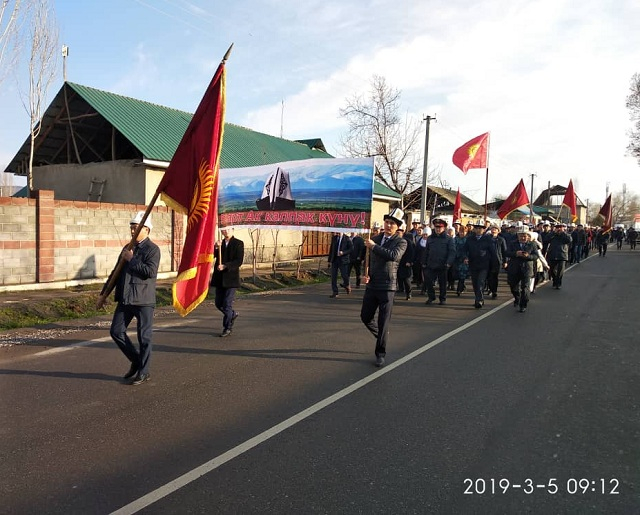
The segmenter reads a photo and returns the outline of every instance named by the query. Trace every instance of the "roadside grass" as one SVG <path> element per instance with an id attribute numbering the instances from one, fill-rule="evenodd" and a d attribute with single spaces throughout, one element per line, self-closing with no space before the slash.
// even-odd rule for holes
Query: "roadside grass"
<path id="1" fill-rule="evenodd" d="M 95 306 L 102 285 L 94 284 L 62 290 L 50 290 L 50 297 L 39 295 L 34 297 L 26 302 L 6 305 L 0 309 L 0 330 L 7 330 L 40 326 L 62 321 L 89 318 L 113 314 L 115 302 L 110 302 L 102 309 L 98 310 Z M 298 278 L 294 272 L 282 272 L 263 274 L 252 277 L 243 278 L 242 287 L 237 291 L 240 295 L 274 290 L 291 287 L 325 282 L 329 279 L 323 271 L 316 271 L 302 270 Z M 162 283 L 157 286 L 157 307 L 167 307 L 173 304 L 171 283 Z M 205 300 L 213 301 L 214 297 L 213 288 Z M 113 300 L 112 294 L 109 301 Z"/>

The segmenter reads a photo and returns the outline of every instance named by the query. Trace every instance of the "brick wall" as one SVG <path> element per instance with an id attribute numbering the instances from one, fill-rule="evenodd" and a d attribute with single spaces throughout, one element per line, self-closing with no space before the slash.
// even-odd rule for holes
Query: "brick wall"
<path id="1" fill-rule="evenodd" d="M 0 198 L 0 285 L 26 284 L 37 282 L 48 282 L 106 277 L 114 267 L 122 248 L 130 239 L 129 223 L 135 212 L 147 209 L 144 205 L 55 200 L 52 191 L 41 190 L 36 192 L 36 199 L 9 198 L 5 197 Z M 177 270 L 176 250 L 181 248 L 183 237 L 183 217 L 163 205 L 153 208 L 151 216 L 154 228 L 151 232 L 151 239 L 161 248 L 160 272 L 171 272 Z"/>

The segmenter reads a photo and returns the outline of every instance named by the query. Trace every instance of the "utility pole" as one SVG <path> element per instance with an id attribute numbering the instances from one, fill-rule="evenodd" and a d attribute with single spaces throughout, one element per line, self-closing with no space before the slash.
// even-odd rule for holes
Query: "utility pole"
<path id="1" fill-rule="evenodd" d="M 430 124 L 431 120 L 436 121 L 436 116 L 432 117 L 428 115 L 423 119 L 426 121 L 425 142 L 425 149 L 424 156 L 422 186 L 421 209 L 421 213 L 420 215 L 422 223 L 426 223 L 427 197 L 428 193 L 428 183 L 427 179 L 428 173 L 428 160 L 429 138 Z"/>
<path id="2" fill-rule="evenodd" d="M 530 175 L 531 179 L 530 200 L 530 224 L 533 224 L 534 222 L 533 198 L 533 193 L 534 177 L 536 177 L 536 173 L 531 173 Z"/>
<path id="3" fill-rule="evenodd" d="M 63 45 L 62 47 L 63 67 L 63 81 L 66 82 L 67 80 L 67 58 L 69 54 L 69 49 L 67 45 Z"/>

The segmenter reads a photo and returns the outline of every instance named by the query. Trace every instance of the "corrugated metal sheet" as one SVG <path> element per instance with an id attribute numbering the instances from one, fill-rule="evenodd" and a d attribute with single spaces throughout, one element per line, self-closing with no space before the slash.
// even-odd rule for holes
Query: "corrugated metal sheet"
<path id="1" fill-rule="evenodd" d="M 161 161 L 170 161 L 192 117 L 190 113 L 72 83 L 67 84 L 130 141 L 147 159 Z M 234 124 L 226 123 L 222 150 L 221 163 L 222 168 L 243 167 L 274 163 L 282 161 L 333 157 L 327 153 L 313 149 L 305 144 L 287 140 L 254 131 Z"/>

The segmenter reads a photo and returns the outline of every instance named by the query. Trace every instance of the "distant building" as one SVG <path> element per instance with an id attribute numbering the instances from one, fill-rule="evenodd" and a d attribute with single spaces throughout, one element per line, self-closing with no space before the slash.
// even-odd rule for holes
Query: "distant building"
<path id="1" fill-rule="evenodd" d="M 562 205 L 567 188 L 560 185 L 556 185 L 543 190 L 533 203 L 535 208 L 539 207 L 548 212 L 548 215 L 559 221 L 566 222 L 572 222 L 568 207 Z M 582 201 L 576 193 L 576 207 L 578 220 L 574 223 L 578 223 L 587 224 L 587 207 Z"/>

